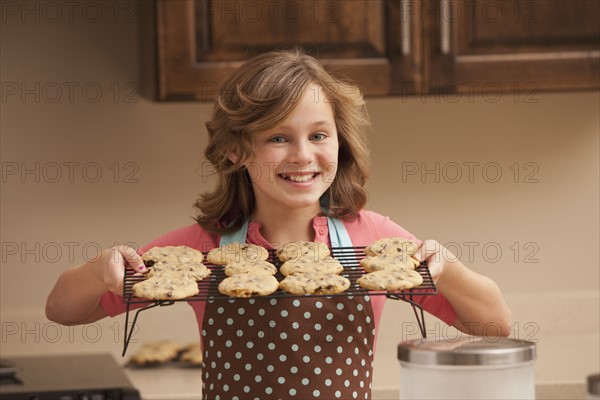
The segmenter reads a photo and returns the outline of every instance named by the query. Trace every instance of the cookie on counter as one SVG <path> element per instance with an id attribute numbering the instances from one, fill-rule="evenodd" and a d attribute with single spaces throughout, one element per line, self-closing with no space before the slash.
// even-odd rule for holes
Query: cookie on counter
<path id="1" fill-rule="evenodd" d="M 224 265 L 233 262 L 248 262 L 253 263 L 267 260 L 269 255 L 268 250 L 261 246 L 251 244 L 235 242 L 210 250 L 207 256 L 207 262 L 216 265 Z"/>
<path id="2" fill-rule="evenodd" d="M 179 352 L 181 347 L 180 345 L 171 341 L 166 340 L 160 341 L 146 343 L 135 353 L 131 357 L 129 361 L 131 365 L 142 366 L 149 366 L 161 364 L 171 361 L 177 358 Z"/>
<path id="3" fill-rule="evenodd" d="M 316 294 L 335 294 L 343 292 L 348 289 L 350 285 L 350 281 L 346 278 L 340 275 L 334 274 L 304 273 L 296 273 L 298 274 L 289 275 L 281 281 L 279 285 L 281 289 L 289 293 L 297 295 Z"/>
<path id="4" fill-rule="evenodd" d="M 186 363 L 187 365 L 199 367 L 202 366 L 203 356 L 201 348 L 199 343 L 194 342 L 184 347 L 180 352 L 179 357 L 179 361 Z"/>

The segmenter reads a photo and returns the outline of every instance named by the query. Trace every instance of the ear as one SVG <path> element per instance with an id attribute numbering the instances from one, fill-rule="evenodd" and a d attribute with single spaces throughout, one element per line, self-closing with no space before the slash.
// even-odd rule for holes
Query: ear
<path id="1" fill-rule="evenodd" d="M 233 164 L 237 164 L 239 162 L 240 158 L 240 156 L 237 150 L 238 149 L 233 149 L 226 152 L 227 159 L 228 158 Z"/>

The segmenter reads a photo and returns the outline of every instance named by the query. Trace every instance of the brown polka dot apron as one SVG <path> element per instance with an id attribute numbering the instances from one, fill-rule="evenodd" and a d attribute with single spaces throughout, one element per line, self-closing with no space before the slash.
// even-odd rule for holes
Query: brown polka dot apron
<path id="1" fill-rule="evenodd" d="M 202 336 L 204 364 L 203 373 L 203 399 L 370 399 L 371 393 L 375 327 L 372 307 L 368 296 L 309 296 L 302 297 L 207 300 L 202 327 Z M 341 221 L 329 222 L 332 245 L 352 246 L 350 240 Z M 221 245 L 236 241 L 245 241 L 247 231 L 242 231 L 221 238 Z"/>

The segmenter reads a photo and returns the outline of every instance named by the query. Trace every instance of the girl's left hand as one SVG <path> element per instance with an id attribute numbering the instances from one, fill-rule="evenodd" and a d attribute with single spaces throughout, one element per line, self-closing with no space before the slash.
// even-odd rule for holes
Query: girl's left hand
<path id="1" fill-rule="evenodd" d="M 416 259 L 420 262 L 425 261 L 427 264 L 435 284 L 437 281 L 444 271 L 448 264 L 459 261 L 458 258 L 447 249 L 435 240 L 424 240 L 421 244 L 413 256 Z"/>

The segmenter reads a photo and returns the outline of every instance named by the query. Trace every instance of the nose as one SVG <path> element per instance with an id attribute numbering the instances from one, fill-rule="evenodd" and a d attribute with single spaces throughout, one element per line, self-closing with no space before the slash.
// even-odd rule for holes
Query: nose
<path id="1" fill-rule="evenodd" d="M 294 143 L 292 147 L 289 161 L 302 166 L 308 165 L 312 163 L 314 159 L 314 155 L 311 147 L 311 143 L 307 140 L 302 140 Z"/>

